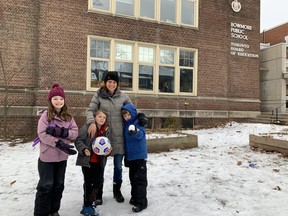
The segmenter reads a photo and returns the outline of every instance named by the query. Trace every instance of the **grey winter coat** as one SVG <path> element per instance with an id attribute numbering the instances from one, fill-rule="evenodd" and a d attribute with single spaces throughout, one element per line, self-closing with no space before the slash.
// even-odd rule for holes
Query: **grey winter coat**
<path id="1" fill-rule="evenodd" d="M 107 123 L 110 128 L 110 138 L 111 144 L 113 149 L 112 150 L 111 155 L 120 154 L 125 154 L 124 147 L 123 128 L 121 111 L 121 107 L 126 104 L 132 103 L 131 99 L 124 93 L 117 89 L 113 95 L 110 95 L 104 88 L 100 88 L 95 94 L 92 99 L 90 104 L 87 110 L 87 124 L 89 125 L 95 122 L 94 115 L 95 111 L 99 108 L 106 110 L 107 114 Z"/>
<path id="2" fill-rule="evenodd" d="M 86 124 L 82 126 L 79 132 L 79 134 L 75 141 L 75 146 L 78 152 L 77 160 L 76 161 L 76 165 L 88 167 L 90 167 L 90 157 L 86 156 L 84 152 L 85 148 L 89 149 L 90 152 L 92 152 L 92 144 L 93 138 L 89 138 L 87 131 L 88 131 L 88 124 L 87 126 Z M 99 155 L 101 163 L 101 166 L 104 168 L 106 164 L 107 160 L 107 156 L 101 156 Z M 102 135 L 106 136 L 105 134 Z"/>

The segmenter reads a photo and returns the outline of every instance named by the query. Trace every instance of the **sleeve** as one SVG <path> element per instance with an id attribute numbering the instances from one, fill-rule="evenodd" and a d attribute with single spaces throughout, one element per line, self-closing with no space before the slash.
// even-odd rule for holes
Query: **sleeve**
<path id="1" fill-rule="evenodd" d="M 128 95 L 124 93 L 121 94 L 123 94 L 125 98 L 124 103 L 123 105 L 132 103 L 132 101 Z"/>
<path id="2" fill-rule="evenodd" d="M 79 154 L 83 154 L 83 151 L 86 147 L 87 149 L 86 143 L 88 138 L 87 133 L 87 126 L 85 125 L 80 129 L 79 134 L 74 143 L 76 148 L 79 153 Z"/>
<path id="3" fill-rule="evenodd" d="M 95 111 L 98 109 L 100 102 L 99 103 L 98 93 L 96 92 L 93 97 L 88 108 L 86 112 L 87 124 L 90 125 L 90 124 L 95 122 L 94 115 Z"/>
<path id="4" fill-rule="evenodd" d="M 135 139 L 139 140 L 143 138 L 145 135 L 146 137 L 145 128 L 145 127 L 139 125 L 138 122 L 135 122 L 134 124 L 136 128 L 137 131 L 138 132 L 134 135 Z"/>
<path id="5" fill-rule="evenodd" d="M 46 133 L 46 128 L 47 128 L 49 124 L 47 115 L 47 111 L 46 111 L 44 112 L 43 112 L 38 121 L 38 125 L 37 130 L 38 135 L 42 143 L 55 147 L 56 143 L 59 139 L 54 137 L 55 136 L 50 135 Z"/>
<path id="6" fill-rule="evenodd" d="M 104 136 L 105 136 L 110 140 L 111 140 L 110 129 L 110 128 L 108 125 L 107 128 L 106 127 L 105 132 Z"/>
<path id="7" fill-rule="evenodd" d="M 69 130 L 69 134 L 68 139 L 71 140 L 75 140 L 77 138 L 78 134 L 78 127 L 74 119 L 73 117 L 70 123 Z"/>

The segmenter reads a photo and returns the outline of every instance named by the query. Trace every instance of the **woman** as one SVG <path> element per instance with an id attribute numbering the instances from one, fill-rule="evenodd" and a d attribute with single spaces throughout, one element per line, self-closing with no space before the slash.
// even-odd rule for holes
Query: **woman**
<path id="1" fill-rule="evenodd" d="M 113 195 L 117 202 L 124 202 L 124 198 L 121 193 L 122 175 L 122 163 L 125 152 L 124 150 L 123 127 L 122 122 L 121 107 L 126 104 L 132 103 L 131 99 L 124 93 L 119 90 L 119 77 L 117 72 L 113 71 L 108 71 L 104 79 L 104 84 L 95 94 L 92 99 L 87 112 L 87 113 L 88 135 L 93 138 L 96 132 L 96 128 L 95 119 L 93 115 L 98 108 L 106 109 L 107 113 L 107 123 L 110 127 L 111 131 L 110 135 L 111 139 L 112 150 L 111 154 L 114 158 L 113 159 L 114 166 L 113 183 Z"/>

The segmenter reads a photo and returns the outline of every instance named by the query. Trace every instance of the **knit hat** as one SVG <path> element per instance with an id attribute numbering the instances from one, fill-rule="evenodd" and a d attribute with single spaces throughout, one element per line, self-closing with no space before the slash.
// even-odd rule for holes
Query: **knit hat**
<path id="1" fill-rule="evenodd" d="M 56 96 L 60 96 L 65 99 L 64 89 L 58 84 L 53 84 L 52 88 L 49 93 L 48 96 L 49 101 L 50 101 L 52 97 Z"/>
<path id="2" fill-rule="evenodd" d="M 117 84 L 118 86 L 119 81 L 119 77 L 117 72 L 115 71 L 108 71 L 104 79 L 105 84 L 108 80 L 114 80 Z"/>

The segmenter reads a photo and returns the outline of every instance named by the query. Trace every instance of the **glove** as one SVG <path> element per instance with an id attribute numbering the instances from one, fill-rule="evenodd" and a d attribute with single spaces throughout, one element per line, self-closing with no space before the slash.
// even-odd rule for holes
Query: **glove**
<path id="1" fill-rule="evenodd" d="M 68 137 L 69 133 L 68 131 L 70 130 L 68 128 L 60 127 L 54 124 L 51 124 L 47 127 L 46 132 L 46 133 L 51 135 L 55 137 L 59 137 L 64 138 Z"/>
<path id="2" fill-rule="evenodd" d="M 128 134 L 131 135 L 135 135 L 136 134 L 138 130 L 135 125 L 129 125 L 128 130 Z"/>
<path id="3" fill-rule="evenodd" d="M 142 126 L 146 127 L 148 123 L 148 119 L 144 113 L 138 113 L 137 116 L 139 125 Z"/>
<path id="4" fill-rule="evenodd" d="M 75 147 L 73 146 L 65 143 L 61 140 L 58 140 L 56 143 L 56 147 L 68 154 L 71 155 L 73 155 L 77 153 L 77 151 L 73 149 Z"/>

